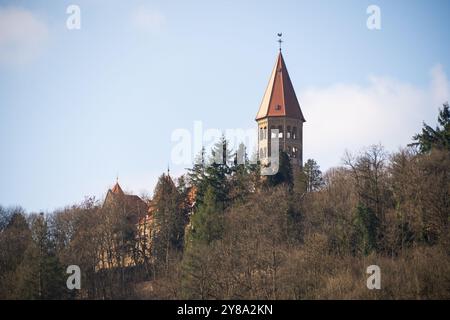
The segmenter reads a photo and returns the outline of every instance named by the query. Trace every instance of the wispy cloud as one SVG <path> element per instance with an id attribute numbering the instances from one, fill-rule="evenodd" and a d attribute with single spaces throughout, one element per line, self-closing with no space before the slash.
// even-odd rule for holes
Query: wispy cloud
<path id="1" fill-rule="evenodd" d="M 11 7 L 0 7 L 0 64 L 5 65 L 22 65 L 31 62 L 40 55 L 48 39 L 49 32 L 46 23 L 30 11 L 21 8 Z"/>
<path id="2" fill-rule="evenodd" d="M 164 27 L 166 23 L 166 18 L 164 14 L 160 11 L 143 6 L 142 6 L 133 10 L 131 14 L 131 21 L 133 26 L 140 31 L 152 33 L 157 33 L 161 31 Z"/>
<path id="3" fill-rule="evenodd" d="M 419 131 L 423 120 L 434 126 L 436 120 L 438 108 L 449 99 L 450 85 L 441 65 L 436 65 L 430 72 L 430 84 L 422 87 L 387 77 L 370 77 L 367 85 L 359 85 L 342 83 L 320 88 L 307 88 L 299 93 L 302 105 L 307 121 L 304 128 L 304 152 L 306 158 L 315 158 L 326 168 L 339 164 L 345 149 L 355 151 L 370 144 L 382 143 L 387 149 L 392 151 L 411 142 L 411 136 Z M 309 123 L 314 129 L 309 130 Z"/>

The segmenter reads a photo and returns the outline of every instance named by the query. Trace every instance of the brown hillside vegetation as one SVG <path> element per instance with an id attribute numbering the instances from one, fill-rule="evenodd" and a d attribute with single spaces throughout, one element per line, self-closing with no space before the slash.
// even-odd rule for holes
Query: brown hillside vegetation
<path id="1" fill-rule="evenodd" d="M 279 172 L 273 176 L 261 176 L 259 164 L 238 164 L 235 154 L 226 148 L 227 142 L 223 138 L 212 150 L 211 157 L 224 150 L 222 163 L 208 164 L 204 149 L 187 175 L 174 182 L 170 176 L 163 174 L 159 180 L 152 199 L 146 200 L 151 216 L 140 220 L 150 224 L 149 233 L 143 236 L 128 212 L 115 202 L 104 206 L 90 198 L 81 204 L 48 214 L 25 214 L 21 208 L 0 209 L 0 299 L 340 299 L 450 299 L 450 112 L 447 104 L 439 115 L 440 127 L 433 129 L 426 124 L 421 134 L 415 136 L 415 145 L 390 154 L 377 144 L 355 154 L 345 153 L 342 167 L 333 168 L 322 174 L 315 160 L 308 160 L 302 168 L 292 165 L 287 154 L 281 153 Z M 67 265 L 78 265 L 82 273 L 81 291 L 66 289 Z M 366 285 L 369 274 L 365 273 L 370 264 L 379 266 L 381 274 L 381 289 L 369 290 Z"/>

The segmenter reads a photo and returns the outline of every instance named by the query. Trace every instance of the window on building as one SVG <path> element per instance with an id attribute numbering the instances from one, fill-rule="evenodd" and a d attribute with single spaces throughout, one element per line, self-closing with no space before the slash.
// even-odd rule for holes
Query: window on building
<path id="1" fill-rule="evenodd" d="M 295 127 L 293 127 L 292 133 L 292 137 L 293 139 L 297 139 L 297 128 Z"/>
<path id="2" fill-rule="evenodd" d="M 286 136 L 289 140 L 291 137 L 291 127 L 289 126 L 288 125 L 286 133 Z"/>
<path id="3" fill-rule="evenodd" d="M 280 124 L 280 126 L 278 126 L 279 133 L 278 137 L 281 138 L 283 138 L 283 128 Z"/>
<path id="4" fill-rule="evenodd" d="M 271 131 L 271 138 L 276 138 L 276 134 L 271 130 L 275 130 L 275 127 L 273 126 L 270 127 Z"/>

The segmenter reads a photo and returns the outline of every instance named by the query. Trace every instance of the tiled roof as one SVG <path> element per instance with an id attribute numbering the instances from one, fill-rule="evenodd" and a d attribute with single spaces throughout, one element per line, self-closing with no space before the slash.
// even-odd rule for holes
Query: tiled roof
<path id="1" fill-rule="evenodd" d="M 283 116 L 298 119 L 305 121 L 291 81 L 281 52 L 278 55 L 276 63 L 274 67 L 260 107 L 256 119 L 257 120 L 267 117 L 274 117 Z"/>
<path id="2" fill-rule="evenodd" d="M 125 195 L 124 194 L 124 193 L 120 186 L 118 182 L 116 182 L 116 183 L 112 189 L 110 190 L 115 194 Z"/>
<path id="3" fill-rule="evenodd" d="M 118 183 L 116 183 L 113 188 L 109 190 L 105 200 L 104 206 L 106 204 L 119 205 L 129 217 L 132 221 L 137 223 L 139 219 L 147 214 L 148 210 L 148 204 L 144 201 L 137 195 L 133 195 L 125 194 Z"/>

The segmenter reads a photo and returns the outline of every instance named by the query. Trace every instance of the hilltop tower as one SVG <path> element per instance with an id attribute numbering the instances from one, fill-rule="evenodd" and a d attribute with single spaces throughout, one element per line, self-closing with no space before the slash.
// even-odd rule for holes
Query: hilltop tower
<path id="1" fill-rule="evenodd" d="M 271 143 L 269 135 L 272 129 L 279 129 L 279 143 L 280 149 L 288 154 L 292 163 L 297 165 L 302 166 L 303 162 L 303 123 L 306 121 L 303 115 L 286 67 L 280 47 L 276 62 L 271 74 L 270 79 L 257 114 L 256 119 L 258 126 L 258 157 L 262 163 L 267 162 L 270 155 L 270 150 Z"/>

